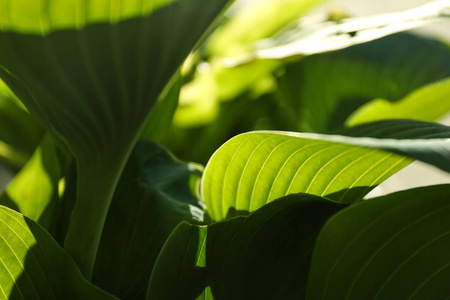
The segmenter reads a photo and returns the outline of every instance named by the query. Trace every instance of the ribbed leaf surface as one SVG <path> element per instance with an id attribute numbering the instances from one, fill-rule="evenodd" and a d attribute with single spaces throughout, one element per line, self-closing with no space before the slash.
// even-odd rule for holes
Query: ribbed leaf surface
<path id="1" fill-rule="evenodd" d="M 273 200 L 292 193 L 304 192 L 326 197 L 341 202 L 353 202 L 359 200 L 378 184 L 412 161 L 409 158 L 391 153 L 395 152 L 431 163 L 447 171 L 450 164 L 450 131 L 448 127 L 421 122 L 396 121 L 379 124 L 372 129 L 379 138 L 363 138 L 327 135 L 261 131 L 242 134 L 228 141 L 213 155 L 206 168 L 202 184 L 202 192 L 209 213 L 216 221 L 233 216 L 239 212 L 244 213 L 255 210 Z M 388 132 L 396 123 L 399 128 L 393 136 L 376 133 L 383 128 Z M 432 127 L 425 130 L 426 126 Z"/>
<path id="2" fill-rule="evenodd" d="M 107 299 L 117 299 L 95 287 L 85 280 L 70 257 L 65 253 L 45 230 L 34 222 L 7 208 L 0 205 L 0 299 L 5 300 L 25 299 L 30 300 L 52 299 L 56 300 L 63 299 L 90 299 L 94 300 Z"/>
<path id="3" fill-rule="evenodd" d="M 76 205 L 73 211 L 65 246 L 77 262 L 86 276 L 90 277 L 100 234 L 114 189 L 127 158 L 139 136 L 143 126 L 160 94 L 175 72 L 202 35 L 226 4 L 228 0 L 133 1 L 100 0 L 80 1 L 67 1 L 35 0 L 29 1 L 1 0 L 0 5 L 3 17 L 0 28 L 0 76 L 35 116 L 43 122 L 46 127 L 68 147 L 76 159 L 79 178 Z"/>
<path id="4" fill-rule="evenodd" d="M 450 294 L 448 279 L 450 275 L 450 252 L 448 251 L 450 242 L 450 185 L 440 185 L 421 188 L 405 191 L 369 200 L 338 213 L 326 224 L 319 236 L 314 252 L 308 286 L 308 299 L 447 299 Z"/>

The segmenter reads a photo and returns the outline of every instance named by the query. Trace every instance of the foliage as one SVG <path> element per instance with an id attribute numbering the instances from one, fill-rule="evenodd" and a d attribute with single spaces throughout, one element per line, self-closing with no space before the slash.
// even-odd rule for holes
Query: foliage
<path id="1" fill-rule="evenodd" d="M 0 0 L 0 160 L 16 174 L 0 198 L 0 299 L 404 299 L 445 299 L 450 295 L 448 286 L 450 253 L 448 248 L 450 184 L 422 187 L 365 200 L 369 191 L 416 159 L 450 174 L 450 128 L 433 122 L 450 112 L 450 48 L 440 41 L 405 33 L 322 54 L 253 61 L 234 66 L 226 65 L 228 57 L 252 53 L 257 45 L 276 35 L 320 1 L 264 0 L 242 8 L 226 0 L 52 1 Z M 337 22 L 344 16 L 330 15 L 328 19 Z M 302 30 L 313 30 L 302 22 Z"/>

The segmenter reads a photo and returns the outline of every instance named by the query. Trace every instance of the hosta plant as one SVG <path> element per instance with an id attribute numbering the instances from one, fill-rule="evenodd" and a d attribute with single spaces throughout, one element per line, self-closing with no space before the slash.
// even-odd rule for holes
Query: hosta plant
<path id="1" fill-rule="evenodd" d="M 0 198 L 0 299 L 442 299 L 450 297 L 450 255 L 450 184 L 422 187 L 364 200 L 372 189 L 416 159 L 450 174 L 450 128 L 432 121 L 450 111 L 449 48 L 442 43 L 406 34 L 322 55 L 286 60 L 258 61 L 228 69 L 217 63 L 220 55 L 250 51 L 253 41 L 275 34 L 286 23 L 299 16 L 318 1 L 261 1 L 252 12 L 222 14 L 229 4 L 227 0 L 132 0 L 48 1 L 0 0 L 0 157 L 16 174 Z M 221 85 L 211 101 L 220 112 L 191 132 L 170 124 L 190 112 L 177 109 L 178 98 L 199 84 Z M 205 165 L 183 162 L 156 141 L 163 141 L 177 153 L 197 152 L 210 139 L 221 144 Z M 283 4 L 293 9 L 282 18 L 267 23 L 267 14 L 279 14 Z M 260 29 L 252 37 L 236 31 L 241 25 Z M 411 43 L 417 52 L 399 55 Z M 200 74 L 206 63 L 213 71 Z M 191 52 L 183 70 L 181 66 Z"/>

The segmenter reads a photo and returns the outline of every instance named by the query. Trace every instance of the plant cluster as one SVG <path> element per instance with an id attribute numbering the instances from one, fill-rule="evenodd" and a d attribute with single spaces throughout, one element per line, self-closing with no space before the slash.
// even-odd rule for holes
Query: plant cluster
<path id="1" fill-rule="evenodd" d="M 406 32 L 338 50 L 312 55 L 288 55 L 275 59 L 260 59 L 254 49 L 257 44 L 272 53 L 296 32 L 310 32 L 348 16 L 338 10 L 317 24 L 291 23 L 321 1 L 264 0 L 240 8 L 226 0 L 100 0 L 78 1 L 0 0 L 0 160 L 16 174 L 0 198 L 0 299 L 433 299 L 447 299 L 450 295 L 450 184 L 421 187 L 364 200 L 372 189 L 416 159 L 450 174 L 450 128 L 434 122 L 450 112 L 450 47 L 441 41 Z M 359 38 L 358 29 L 348 31 L 347 39 Z"/>

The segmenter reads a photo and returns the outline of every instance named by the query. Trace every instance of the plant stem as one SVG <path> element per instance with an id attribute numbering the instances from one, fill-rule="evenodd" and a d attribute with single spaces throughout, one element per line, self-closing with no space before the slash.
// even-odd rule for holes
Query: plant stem
<path id="1" fill-rule="evenodd" d="M 123 163 L 115 166 L 102 167 L 97 165 L 77 163 L 78 173 L 77 201 L 72 211 L 70 222 L 64 245 L 65 250 L 72 256 L 85 278 L 91 280 L 97 252 L 106 218 L 113 195 L 123 167 Z"/>

